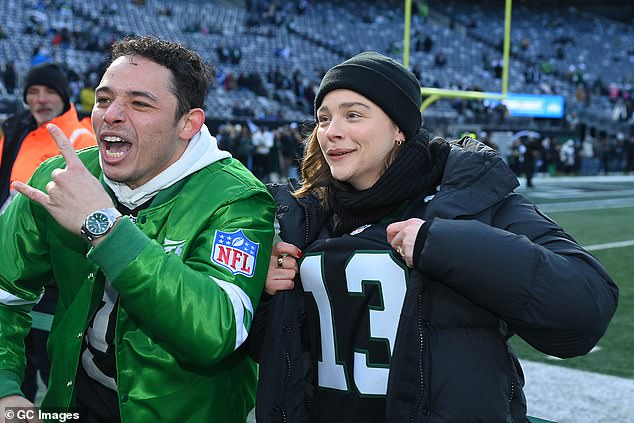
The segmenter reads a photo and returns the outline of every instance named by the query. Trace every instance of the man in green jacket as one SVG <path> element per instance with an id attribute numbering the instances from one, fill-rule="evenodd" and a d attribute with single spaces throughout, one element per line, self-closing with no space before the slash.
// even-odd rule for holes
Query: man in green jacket
<path id="1" fill-rule="evenodd" d="M 40 411 L 25 417 L 60 418 L 59 413 L 77 413 L 82 422 L 120 421 L 125 422 L 244 422 L 255 401 L 256 367 L 240 347 L 247 335 L 265 282 L 273 235 L 274 202 L 263 185 L 244 166 L 220 149 L 204 124 L 203 105 L 213 72 L 198 54 L 178 44 L 143 35 L 118 41 L 113 47 L 111 63 L 98 86 L 92 120 L 99 145 L 76 153 L 62 132 L 52 124 L 48 127 L 63 154 L 42 163 L 28 184 L 14 184 L 20 193 L 0 218 L 0 388 L 0 411 L 7 407 L 34 407 L 19 391 L 25 364 L 23 340 L 31 324 L 30 309 L 38 300 L 45 280 L 57 280 L 60 293 L 48 347 L 52 365 L 49 388 Z"/>

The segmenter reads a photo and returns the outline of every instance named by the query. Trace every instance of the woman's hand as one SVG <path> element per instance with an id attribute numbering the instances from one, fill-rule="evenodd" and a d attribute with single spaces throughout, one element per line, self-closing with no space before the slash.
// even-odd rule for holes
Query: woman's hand
<path id="1" fill-rule="evenodd" d="M 296 260 L 302 257 L 302 252 L 295 245 L 284 242 L 279 242 L 273 245 L 265 286 L 265 292 L 270 295 L 274 295 L 281 290 L 291 290 L 294 286 L 294 279 L 299 269 Z"/>
<path id="2" fill-rule="evenodd" d="M 424 222 L 424 220 L 416 218 L 411 218 L 405 221 L 395 222 L 387 226 L 387 239 L 390 244 L 403 258 L 409 268 L 413 268 L 413 257 L 414 245 L 420 229 Z"/>

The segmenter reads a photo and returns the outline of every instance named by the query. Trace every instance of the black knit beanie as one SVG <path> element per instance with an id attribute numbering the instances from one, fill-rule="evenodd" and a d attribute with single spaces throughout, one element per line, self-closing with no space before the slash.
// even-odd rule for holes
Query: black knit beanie
<path id="1" fill-rule="evenodd" d="M 60 66 L 54 63 L 43 63 L 30 69 L 26 76 L 23 94 L 24 103 L 26 100 L 27 89 L 33 85 L 43 85 L 53 89 L 59 94 L 64 104 L 64 111 L 66 111 L 70 108 L 69 97 L 70 90 L 68 81 Z"/>
<path id="2" fill-rule="evenodd" d="M 420 86 L 414 74 L 396 61 L 377 52 L 367 51 L 357 55 L 328 70 L 321 82 L 315 98 L 314 108 L 315 118 L 325 95 L 329 92 L 336 89 L 349 89 L 362 95 L 378 105 L 396 124 L 408 141 L 418 132 L 422 121 L 420 109 L 421 105 L 421 97 Z"/>

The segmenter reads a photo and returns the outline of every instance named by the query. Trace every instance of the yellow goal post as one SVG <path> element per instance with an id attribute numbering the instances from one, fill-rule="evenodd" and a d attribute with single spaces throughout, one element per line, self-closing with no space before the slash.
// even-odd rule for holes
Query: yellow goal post
<path id="1" fill-rule="evenodd" d="M 442 89 L 427 87 L 421 87 L 421 94 L 426 97 L 421 106 L 421 113 L 434 102 L 441 98 L 462 98 L 474 100 L 481 100 L 489 98 L 501 100 L 506 97 L 508 88 L 508 72 L 509 68 L 510 36 L 511 20 L 512 0 L 506 0 L 505 5 L 505 21 L 503 51 L 503 68 L 501 94 L 491 93 L 487 93 L 476 91 L 469 91 Z M 409 68 L 411 22 L 411 14 L 412 0 L 405 0 L 404 23 L 403 56 L 403 65 L 407 68 Z"/>

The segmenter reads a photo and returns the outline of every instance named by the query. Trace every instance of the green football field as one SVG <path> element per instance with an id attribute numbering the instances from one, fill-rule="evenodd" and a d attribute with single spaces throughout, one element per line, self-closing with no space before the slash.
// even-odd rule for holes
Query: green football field
<path id="1" fill-rule="evenodd" d="M 569 181 L 559 183 L 551 182 L 533 191 L 524 191 L 524 194 L 535 201 L 546 214 L 560 224 L 582 245 L 588 248 L 594 256 L 600 260 L 617 284 L 620 290 L 619 305 L 606 333 L 594 350 L 586 356 L 562 360 L 547 356 L 535 350 L 518 337 L 514 337 L 511 341 L 520 358 L 526 359 L 634 379 L 634 369 L 631 355 L 634 348 L 634 181 L 616 182 L 609 179 L 603 180 L 599 177 L 595 182 Z"/>

